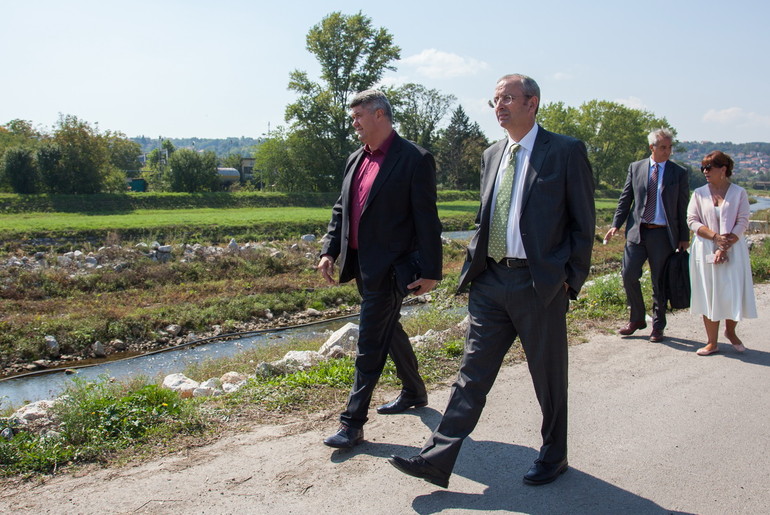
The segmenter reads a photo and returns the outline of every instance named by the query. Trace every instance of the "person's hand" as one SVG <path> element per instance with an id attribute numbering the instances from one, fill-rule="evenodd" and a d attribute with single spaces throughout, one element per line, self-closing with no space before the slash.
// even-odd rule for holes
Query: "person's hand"
<path id="1" fill-rule="evenodd" d="M 316 269 L 320 271 L 321 275 L 325 278 L 328 283 L 332 284 L 335 282 L 333 277 L 334 271 L 334 259 L 327 255 L 323 255 L 320 259 Z"/>
<path id="2" fill-rule="evenodd" d="M 729 249 L 730 245 L 729 238 L 728 240 L 728 235 L 720 234 L 716 234 L 713 241 L 716 245 L 718 249 L 725 250 Z"/>
<path id="3" fill-rule="evenodd" d="M 689 247 L 689 241 L 680 241 L 678 246 L 678 250 L 683 251 L 687 250 Z"/>
<path id="4" fill-rule="evenodd" d="M 728 258 L 726 250 L 719 249 L 714 253 L 715 257 L 714 264 L 719 264 L 727 262 Z"/>
<path id="5" fill-rule="evenodd" d="M 438 282 L 438 280 L 429 279 L 423 278 L 419 278 L 419 279 L 407 285 L 407 288 L 412 291 L 413 295 L 422 295 L 427 293 L 433 289 Z"/>
<path id="6" fill-rule="evenodd" d="M 613 236 L 618 232 L 618 229 L 614 227 L 611 227 L 604 237 L 604 241 L 606 242 L 610 241 Z"/>

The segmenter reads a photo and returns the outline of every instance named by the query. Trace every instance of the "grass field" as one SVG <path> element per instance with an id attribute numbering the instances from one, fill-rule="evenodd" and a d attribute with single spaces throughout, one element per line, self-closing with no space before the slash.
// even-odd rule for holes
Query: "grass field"
<path id="1" fill-rule="evenodd" d="M 284 223 L 291 224 L 317 224 L 323 228 L 328 221 L 332 210 L 330 205 L 328 208 L 293 207 L 289 208 L 283 207 L 218 209 L 210 208 L 155 210 L 138 210 L 128 213 L 122 212 L 111 214 L 33 212 L 29 213 L 0 214 L 0 235 L 12 236 L 16 234 L 91 231 L 118 231 L 132 229 L 152 230 L 154 228 L 189 226 L 199 227 L 214 226 L 224 227 L 228 226 L 241 227 L 251 225 Z M 438 203 L 439 215 L 442 219 L 465 214 L 474 217 L 478 207 L 478 201 L 459 200 Z M 596 203 L 597 211 L 615 209 L 616 200 L 608 199 L 598 199 Z"/>

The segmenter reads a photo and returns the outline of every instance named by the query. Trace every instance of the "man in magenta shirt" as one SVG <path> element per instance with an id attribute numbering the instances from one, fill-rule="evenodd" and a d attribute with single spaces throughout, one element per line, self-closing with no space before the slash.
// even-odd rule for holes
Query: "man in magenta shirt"
<path id="1" fill-rule="evenodd" d="M 417 360 L 408 338 L 399 321 L 403 295 L 397 285 L 393 266 L 417 251 L 422 275 L 407 286 L 417 296 L 432 290 L 442 275 L 441 226 L 436 209 L 436 178 L 434 157 L 424 149 L 400 137 L 393 129 L 392 109 L 384 94 L 376 90 L 367 90 L 356 95 L 350 104 L 352 123 L 359 139 L 364 145 L 348 157 L 340 196 L 334 207 L 317 268 L 329 283 L 334 283 L 334 264 L 339 262 L 339 279 L 341 283 L 355 279 L 362 297 L 354 381 L 345 411 L 341 414 L 339 430 L 324 440 L 325 445 L 337 448 L 350 448 L 361 442 L 372 394 L 390 353 L 403 386 L 400 395 L 393 401 L 377 408 L 379 414 L 392 414 L 427 405 L 427 392 L 418 371 Z"/>

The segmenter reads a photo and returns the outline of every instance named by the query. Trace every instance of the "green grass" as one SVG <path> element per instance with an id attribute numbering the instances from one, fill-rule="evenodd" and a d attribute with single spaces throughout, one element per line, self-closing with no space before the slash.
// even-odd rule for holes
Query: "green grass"
<path id="1" fill-rule="evenodd" d="M 52 409 L 53 414 L 61 421 L 58 432 L 39 435 L 20 430 L 11 440 L 0 439 L 0 460 L 3 475 L 39 473 L 51 473 L 65 465 L 88 462 L 106 462 L 113 458 L 118 451 L 145 444 L 178 438 L 182 435 L 201 435 L 211 423 L 193 402 L 184 402 L 177 393 L 152 384 L 131 383 L 123 384 L 110 381 L 106 376 L 97 381 L 89 382 L 75 379 Z"/>

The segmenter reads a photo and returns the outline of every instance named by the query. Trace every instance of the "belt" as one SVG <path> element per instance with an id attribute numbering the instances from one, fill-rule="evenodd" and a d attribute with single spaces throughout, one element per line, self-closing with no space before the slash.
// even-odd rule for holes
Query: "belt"
<path id="1" fill-rule="evenodd" d="M 496 263 L 502 266 L 509 268 L 521 268 L 528 267 L 528 263 L 527 259 L 515 258 L 504 258 L 497 262 Z M 491 261 L 495 262 L 494 260 Z"/>
<path id="2" fill-rule="evenodd" d="M 648 229 L 653 229 L 664 228 L 667 226 L 665 225 L 659 225 L 648 223 L 640 223 L 641 227 Z"/>

